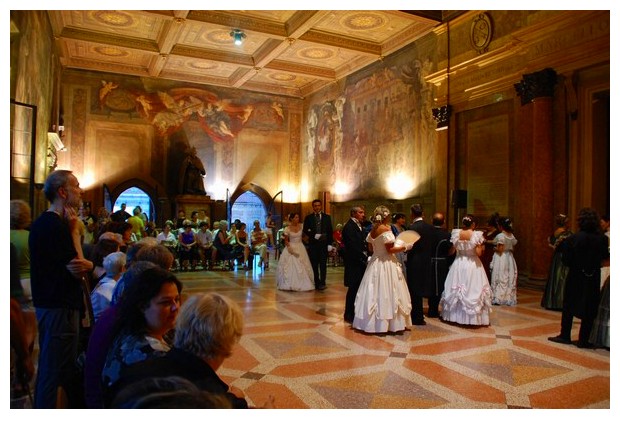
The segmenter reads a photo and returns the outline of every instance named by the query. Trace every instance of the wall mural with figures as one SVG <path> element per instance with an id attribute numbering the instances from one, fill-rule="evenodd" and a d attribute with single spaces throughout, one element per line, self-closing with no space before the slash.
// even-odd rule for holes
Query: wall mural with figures
<path id="1" fill-rule="evenodd" d="M 330 191 L 334 201 L 344 201 L 366 197 L 404 198 L 433 193 L 434 155 L 433 143 L 436 138 L 435 125 L 432 115 L 433 87 L 423 78 L 433 71 L 433 64 L 430 58 L 420 59 L 415 54 L 415 46 L 348 78 L 341 87 L 329 89 L 313 97 L 306 109 L 306 129 L 303 146 L 304 165 L 308 166 L 306 173 L 311 197 L 321 191 Z"/>
<path id="2" fill-rule="evenodd" d="M 137 78 L 72 71 L 63 88 L 66 97 L 64 114 L 70 118 L 66 143 L 72 156 L 64 161 L 63 167 L 70 168 L 84 164 L 83 171 L 92 173 L 89 182 L 95 190 L 102 184 L 96 183 L 102 172 L 106 170 L 110 188 L 134 177 L 140 177 L 159 189 L 160 195 L 170 198 L 180 194 L 208 195 L 214 199 L 225 199 L 228 188 L 231 194 L 237 186 L 252 182 L 264 188 L 271 196 L 280 190 L 282 180 L 289 180 L 288 155 L 299 153 L 300 140 L 298 136 L 290 137 L 289 124 L 292 105 L 296 113 L 301 111 L 301 100 L 244 91 Z M 84 109 L 74 109 L 76 97 L 84 103 Z M 265 161 L 256 162 L 262 152 L 271 154 Z M 266 152 L 262 148 L 270 144 L 279 148 Z M 84 132 L 79 134 L 75 124 L 83 124 Z M 202 168 L 185 168 L 201 161 Z M 135 163 L 136 155 L 146 162 Z M 252 165 L 252 171 L 244 171 L 247 165 Z M 195 153 L 195 163 L 188 163 Z"/>

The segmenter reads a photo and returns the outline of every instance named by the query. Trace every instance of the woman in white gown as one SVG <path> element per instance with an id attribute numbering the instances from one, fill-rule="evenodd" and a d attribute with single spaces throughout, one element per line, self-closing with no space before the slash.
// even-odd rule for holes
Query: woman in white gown
<path id="1" fill-rule="evenodd" d="M 500 220 L 500 226 L 501 232 L 495 237 L 495 251 L 490 265 L 491 275 L 492 304 L 513 306 L 517 304 L 517 278 L 518 274 L 516 262 L 512 251 L 518 242 L 513 233 L 512 221 L 508 218 L 504 218 Z"/>
<path id="2" fill-rule="evenodd" d="M 403 272 L 394 254 L 410 249 L 412 245 L 395 244 L 395 238 L 390 226 L 390 213 L 386 206 L 377 206 L 372 217 L 373 227 L 366 240 L 372 248 L 373 254 L 366 268 L 355 299 L 355 315 L 352 327 L 370 333 L 381 333 L 402 331 L 411 326 L 411 300 Z"/>
<path id="3" fill-rule="evenodd" d="M 467 325 L 490 325 L 489 314 L 491 310 L 491 292 L 489 282 L 483 265 L 479 257 L 484 250 L 484 244 L 483 231 L 475 231 L 476 225 L 473 215 L 465 215 L 462 220 L 462 229 L 453 229 L 451 236 L 451 241 L 456 249 L 457 255 L 449 270 L 445 283 L 445 288 L 440 303 L 442 307 L 441 317 L 444 321 Z"/>
<path id="4" fill-rule="evenodd" d="M 309 291 L 315 289 L 313 282 L 313 272 L 308 255 L 302 240 L 303 227 L 300 223 L 300 217 L 299 213 L 293 213 L 289 215 L 289 224 L 284 230 L 283 236 L 285 242 L 285 246 L 279 258 L 276 275 L 277 288 L 281 290 L 298 291 Z"/>

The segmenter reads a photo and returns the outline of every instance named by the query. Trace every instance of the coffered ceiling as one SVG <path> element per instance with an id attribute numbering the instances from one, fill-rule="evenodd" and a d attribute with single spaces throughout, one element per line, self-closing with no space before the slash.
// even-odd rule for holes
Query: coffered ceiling
<path id="1" fill-rule="evenodd" d="M 55 10 L 48 12 L 60 53 L 61 64 L 67 68 L 167 79 L 299 97 L 304 97 L 396 51 L 429 32 L 441 22 L 441 11 L 350 11 L 346 10 L 314 11 L 239 10 L 235 11 L 129 11 Z M 242 29 L 246 36 L 240 46 L 235 45 L 230 32 L 234 29 Z"/>

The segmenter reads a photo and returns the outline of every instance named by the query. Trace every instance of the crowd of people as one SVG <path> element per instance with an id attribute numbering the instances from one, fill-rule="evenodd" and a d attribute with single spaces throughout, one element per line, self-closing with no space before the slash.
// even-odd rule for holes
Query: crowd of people
<path id="1" fill-rule="evenodd" d="M 347 289 L 343 319 L 355 330 L 370 333 L 402 332 L 414 325 L 426 325 L 425 316 L 460 325 L 488 326 L 493 305 L 517 306 L 517 267 L 513 253 L 517 244 L 512 219 L 493 214 L 486 229 L 478 228 L 477 218 L 470 214 L 463 216 L 460 227 L 447 231 L 443 213 L 435 212 L 428 223 L 422 205 L 412 204 L 410 225 L 404 213 L 392 213 L 384 204 L 376 207 L 367 221 L 364 207 L 351 207 L 349 220 L 333 231 L 331 217 L 323 211 L 321 200 L 312 201 L 312 212 L 303 218 L 299 212 L 292 212 L 274 240 L 274 223 L 264 230 L 257 219 L 249 232 L 244 222 L 215 221 L 212 229 L 208 218 L 199 219 L 195 211 L 188 220 L 181 210 L 177 219 L 166 221 L 162 231 L 149 231 L 138 208 L 131 217 L 123 208 L 110 216 L 100 209 L 96 220 L 81 205 L 82 192 L 77 178 L 68 170 L 56 170 L 47 177 L 43 190 L 51 206 L 30 224 L 30 208 L 22 201 L 11 201 L 11 397 L 29 394 L 30 380 L 36 375 L 31 405 L 36 408 L 82 407 L 95 408 L 132 408 L 165 407 L 164 403 L 201 408 L 250 408 L 242 392 L 229 387 L 216 373 L 243 334 L 243 314 L 237 305 L 227 297 L 216 293 L 186 295 L 174 269 L 186 270 L 242 267 L 249 270 L 251 258 L 258 258 L 258 266 L 265 270 L 269 267 L 269 246 L 281 245 L 275 278 L 277 289 L 284 291 L 325 291 L 329 248 L 339 251 L 344 262 L 344 285 Z M 578 214 L 579 232 L 571 233 L 566 215 L 557 215 L 556 229 L 547 241 L 555 249 L 541 306 L 562 311 L 561 332 L 549 341 L 570 345 L 573 317 L 581 319 L 577 347 L 609 347 L 609 218 L 585 207 Z M 36 330 L 40 342 L 36 369 L 31 357 Z M 262 407 L 275 407 L 273 396 Z M 428 304 L 424 315 L 424 298 Z"/>

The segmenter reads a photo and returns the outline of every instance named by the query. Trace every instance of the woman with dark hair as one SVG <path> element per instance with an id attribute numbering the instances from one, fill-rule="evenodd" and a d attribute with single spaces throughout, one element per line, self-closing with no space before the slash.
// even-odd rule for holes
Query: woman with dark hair
<path id="1" fill-rule="evenodd" d="M 501 232 L 495 237 L 495 251 L 490 265 L 491 275 L 492 304 L 497 305 L 505 305 L 514 306 L 517 302 L 517 282 L 518 272 L 516 262 L 512 251 L 518 242 L 513 233 L 512 219 L 503 217 L 500 221 L 500 228 Z"/>
<path id="2" fill-rule="evenodd" d="M 449 270 L 445 283 L 445 287 L 440 303 L 442 307 L 441 317 L 444 321 L 467 325 L 490 325 L 489 315 L 491 311 L 491 291 L 488 279 L 480 258 L 484 250 L 484 240 L 482 231 L 476 231 L 476 220 L 473 215 L 469 214 L 462 218 L 462 228 L 452 230 L 451 241 L 456 249 L 457 255 Z"/>
<path id="3" fill-rule="evenodd" d="M 279 259 L 276 276 L 277 288 L 281 290 L 300 291 L 309 291 L 315 289 L 313 282 L 313 272 L 308 255 L 302 240 L 303 226 L 300 222 L 300 214 L 295 212 L 289 215 L 289 224 L 285 229 L 283 235 L 285 243 L 285 247 Z"/>
<path id="4" fill-rule="evenodd" d="M 495 253 L 495 240 L 497 236 L 501 231 L 500 226 L 500 222 L 501 218 L 498 212 L 495 212 L 488 218 L 487 225 L 483 232 L 483 238 L 485 239 L 484 250 L 480 258 L 486 272 L 487 278 L 491 278 L 491 267 L 490 269 L 491 262 Z"/>
<path id="5" fill-rule="evenodd" d="M 127 367 L 133 364 L 152 357 L 165 354 L 171 347 L 165 339 L 165 335 L 174 328 L 176 319 L 180 306 L 180 296 L 183 287 L 181 282 L 170 272 L 160 267 L 156 266 L 138 273 L 131 283 L 125 285 L 122 298 L 118 304 L 116 320 L 113 329 L 116 334 L 111 347 L 107 354 L 106 360 L 102 373 L 103 387 L 108 387 L 117 381 Z"/>
<path id="6" fill-rule="evenodd" d="M 544 293 L 540 305 L 549 310 L 561 310 L 563 305 L 563 300 L 566 278 L 568 274 L 568 267 L 562 262 L 563 248 L 563 243 L 565 239 L 573 234 L 568 225 L 569 217 L 563 214 L 558 214 L 555 218 L 556 228 L 554 232 L 548 239 L 548 243 L 554 250 Z"/>
<path id="7" fill-rule="evenodd" d="M 600 230 L 600 220 L 596 211 L 591 208 L 582 208 L 579 213 L 577 221 L 580 231 L 567 238 L 564 245 L 563 261 L 569 268 L 565 289 L 562 313 L 561 331 L 558 336 L 548 338 L 549 341 L 564 344 L 571 344 L 571 336 L 573 316 L 582 320 L 576 345 L 580 348 L 591 348 L 590 335 L 595 317 L 598 309 L 600 292 L 600 269 L 603 263 L 609 256 L 608 239 Z"/>

